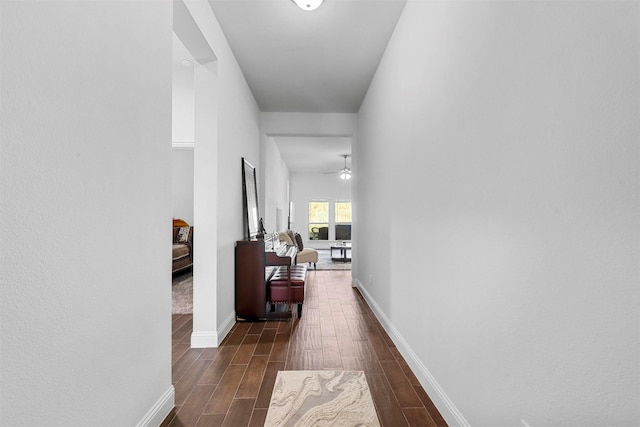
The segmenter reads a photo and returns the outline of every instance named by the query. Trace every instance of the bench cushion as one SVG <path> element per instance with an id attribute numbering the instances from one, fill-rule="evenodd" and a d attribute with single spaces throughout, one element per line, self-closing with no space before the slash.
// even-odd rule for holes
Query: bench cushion
<path id="1" fill-rule="evenodd" d="M 276 270 L 269 281 L 268 292 L 267 298 L 268 297 L 270 303 L 285 303 L 289 301 L 289 290 L 287 276 L 287 267 L 283 266 Z M 304 287 L 307 269 L 305 265 L 296 265 L 291 267 L 291 303 L 302 303 L 304 300 Z"/>
<path id="2" fill-rule="evenodd" d="M 306 272 L 307 270 L 306 265 L 295 265 L 290 267 L 291 269 L 291 281 L 292 285 L 304 285 L 304 281 L 306 277 Z M 279 282 L 283 281 L 285 286 L 287 285 L 287 266 L 282 266 L 277 269 L 274 273 L 270 280 L 270 283 Z"/>

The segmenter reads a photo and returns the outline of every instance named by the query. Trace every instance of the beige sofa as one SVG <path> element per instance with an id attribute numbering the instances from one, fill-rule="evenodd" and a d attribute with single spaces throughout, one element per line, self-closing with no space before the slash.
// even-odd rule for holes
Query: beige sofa
<path id="1" fill-rule="evenodd" d="M 304 248 L 303 242 L 300 234 L 296 233 L 291 230 L 286 231 L 277 233 L 280 241 L 284 242 L 288 245 L 297 246 L 298 250 L 296 258 L 296 264 L 310 263 L 309 264 L 313 263 L 315 270 L 318 259 L 318 253 L 316 249 L 310 248 Z"/>

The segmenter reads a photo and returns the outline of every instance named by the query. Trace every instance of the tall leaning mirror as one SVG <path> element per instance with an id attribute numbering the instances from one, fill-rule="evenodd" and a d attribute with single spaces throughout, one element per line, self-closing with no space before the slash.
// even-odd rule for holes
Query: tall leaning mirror
<path id="1" fill-rule="evenodd" d="M 246 234 L 245 236 L 247 240 L 255 240 L 259 231 L 259 219 L 258 198 L 257 189 L 256 170 L 243 156 L 242 161 L 242 174 L 243 196 L 244 219 Z"/>

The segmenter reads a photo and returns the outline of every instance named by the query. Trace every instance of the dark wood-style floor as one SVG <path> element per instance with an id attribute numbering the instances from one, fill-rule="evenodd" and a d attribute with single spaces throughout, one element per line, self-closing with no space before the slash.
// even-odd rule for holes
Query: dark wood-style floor
<path id="1" fill-rule="evenodd" d="M 173 315 L 173 382 L 176 392 L 176 410 L 168 426 L 263 426 L 277 372 L 281 370 L 361 370 L 365 372 L 381 426 L 446 426 L 445 422 L 416 378 L 357 290 L 351 287 L 351 271 L 317 271 L 309 270 L 302 317 L 279 322 L 236 323 L 219 348 L 189 349 L 192 329 L 192 315 Z"/>

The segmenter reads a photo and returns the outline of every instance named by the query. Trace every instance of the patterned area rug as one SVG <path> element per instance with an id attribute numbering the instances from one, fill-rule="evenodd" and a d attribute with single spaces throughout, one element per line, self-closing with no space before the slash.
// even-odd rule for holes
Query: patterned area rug
<path id="1" fill-rule="evenodd" d="M 380 426 L 365 376 L 363 371 L 279 371 L 277 376 L 264 426 L 298 426 L 302 427 L 313 426 Z"/>
<path id="2" fill-rule="evenodd" d="M 172 284 L 172 314 L 192 314 L 193 310 L 193 279 L 192 272 L 190 271 L 185 273 L 179 274 L 173 277 Z"/>
<path id="3" fill-rule="evenodd" d="M 334 261 L 331 258 L 331 251 L 328 249 L 318 249 L 319 261 L 317 264 L 317 270 L 351 270 L 351 263 L 349 260 L 348 262 Z M 334 256 L 338 256 L 338 251 L 334 251 Z"/>

